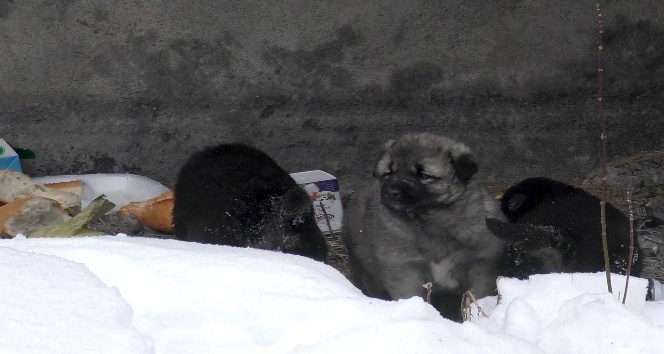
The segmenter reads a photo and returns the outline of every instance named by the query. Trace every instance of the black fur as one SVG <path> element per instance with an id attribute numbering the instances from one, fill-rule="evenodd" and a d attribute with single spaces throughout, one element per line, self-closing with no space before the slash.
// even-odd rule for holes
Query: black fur
<path id="1" fill-rule="evenodd" d="M 535 273 L 566 272 L 596 272 L 604 270 L 604 258 L 601 238 L 600 199 L 581 189 L 548 178 L 528 178 L 509 188 L 504 194 L 501 201 L 501 210 L 512 224 L 501 225 L 501 221 L 486 221 L 489 228 L 497 235 L 510 241 L 507 250 L 509 276 L 523 277 Z M 607 238 L 611 271 L 615 273 L 626 274 L 629 250 L 629 218 L 612 205 L 606 202 Z M 642 269 L 642 258 L 635 243 L 631 275 L 639 276 Z M 517 234 L 518 240 L 514 239 Z"/>
<path id="2" fill-rule="evenodd" d="M 456 158 L 450 157 L 450 163 L 455 167 L 455 173 L 460 180 L 465 182 L 470 180 L 473 175 L 478 171 L 477 165 L 473 159 L 469 154 L 464 154 Z"/>
<path id="3" fill-rule="evenodd" d="M 308 257 L 324 262 L 327 254 L 326 241 L 316 223 L 312 203 L 306 192 L 296 184 L 294 180 L 264 152 L 245 145 L 234 143 L 210 147 L 192 155 L 180 170 L 175 187 L 173 219 L 176 237 L 181 240 L 205 243 L 276 250 Z"/>

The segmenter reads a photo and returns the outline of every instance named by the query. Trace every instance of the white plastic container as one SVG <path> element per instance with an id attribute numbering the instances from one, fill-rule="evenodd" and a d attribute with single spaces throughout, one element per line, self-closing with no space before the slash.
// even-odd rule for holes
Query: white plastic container
<path id="1" fill-rule="evenodd" d="M 155 197 L 169 190 L 164 185 L 147 177 L 130 174 L 84 174 L 80 175 L 63 175 L 40 177 L 36 177 L 31 180 L 40 183 L 53 183 L 77 180 L 83 181 L 83 190 L 81 198 L 83 207 L 102 194 L 106 195 L 107 199 L 116 205 L 115 210 L 131 202 L 138 202 L 147 200 Z"/>

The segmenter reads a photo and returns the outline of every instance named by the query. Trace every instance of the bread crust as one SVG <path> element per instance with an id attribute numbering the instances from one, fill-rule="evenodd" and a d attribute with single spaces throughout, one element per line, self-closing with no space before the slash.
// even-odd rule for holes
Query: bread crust
<path id="1" fill-rule="evenodd" d="M 144 225 L 157 230 L 170 233 L 174 232 L 172 215 L 174 202 L 173 197 L 173 191 L 170 190 L 154 198 L 141 202 L 135 202 L 127 204 L 119 209 L 119 213 L 126 215 L 130 215 L 135 217 Z"/>
<path id="2" fill-rule="evenodd" d="M 48 188 L 51 188 L 72 193 L 76 195 L 80 198 L 82 196 L 83 188 L 83 182 L 80 180 L 69 181 L 52 183 L 47 183 L 44 185 Z"/>
<path id="3" fill-rule="evenodd" d="M 19 172 L 8 170 L 0 170 L 0 204 L 7 204 L 17 199 L 26 198 L 33 196 L 38 196 L 52 199 L 58 202 L 70 215 L 74 215 L 80 212 L 81 206 L 82 181 L 77 181 L 65 182 L 46 185 L 41 183 L 36 183 L 27 175 Z"/>

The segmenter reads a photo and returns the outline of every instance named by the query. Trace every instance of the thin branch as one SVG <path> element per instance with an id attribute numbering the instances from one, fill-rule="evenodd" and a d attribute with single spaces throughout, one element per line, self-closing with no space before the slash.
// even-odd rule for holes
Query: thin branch
<path id="1" fill-rule="evenodd" d="M 432 282 L 428 282 L 423 285 L 423 286 L 426 290 L 426 302 L 429 304 L 431 304 L 431 297 L 432 289 L 433 285 Z"/>
<path id="2" fill-rule="evenodd" d="M 607 145 L 606 122 L 604 114 L 604 103 L 602 94 L 603 88 L 603 63 L 602 59 L 604 30 L 602 13 L 599 3 L 596 7 L 597 10 L 598 32 L 598 55 L 597 59 L 598 79 L 598 91 L 597 95 L 600 126 L 601 156 L 601 170 L 600 193 L 600 202 L 601 234 L 608 291 L 612 293 L 608 247 L 606 227 L 606 204 L 607 194 L 606 190 L 607 174 Z"/>
<path id="3" fill-rule="evenodd" d="M 336 256 L 345 262 L 346 256 L 342 246 L 337 246 L 334 242 L 331 242 L 333 237 L 337 234 L 332 230 L 329 214 L 328 214 L 322 201 L 320 201 L 319 206 L 321 209 L 325 219 L 328 230 L 328 234 L 330 239 L 328 241 L 335 256 Z"/>
<path id="4" fill-rule="evenodd" d="M 646 240 L 659 244 L 664 244 L 661 240 L 654 239 L 646 236 L 644 236 L 643 239 Z"/>
<path id="5" fill-rule="evenodd" d="M 631 189 L 628 189 L 627 194 L 627 200 L 629 213 L 630 227 L 630 239 L 628 261 L 626 275 L 625 288 L 622 303 L 625 304 L 631 270 L 633 260 L 634 248 L 634 217 L 632 201 Z"/>
<path id="6" fill-rule="evenodd" d="M 473 304 L 477 307 L 479 316 L 480 314 L 483 317 L 488 318 L 488 316 L 483 310 L 479 304 L 476 298 L 472 292 L 472 290 L 469 290 L 463 294 L 462 299 L 461 307 L 462 315 L 464 321 L 472 321 L 472 317 L 471 304 Z"/>
<path id="7" fill-rule="evenodd" d="M 322 201 L 319 202 L 319 207 L 320 207 L 323 213 L 326 223 L 327 226 L 330 233 L 331 235 L 333 232 L 329 218 L 329 216 Z"/>

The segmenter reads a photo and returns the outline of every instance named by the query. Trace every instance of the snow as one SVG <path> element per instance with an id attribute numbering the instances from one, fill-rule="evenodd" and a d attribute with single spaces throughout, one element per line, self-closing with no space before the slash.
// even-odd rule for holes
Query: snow
<path id="1" fill-rule="evenodd" d="M 494 296 L 479 300 L 490 318 L 473 317 L 473 321 L 461 324 L 442 319 L 433 308 L 418 298 L 396 301 L 383 301 L 365 297 L 332 267 L 306 258 L 268 251 L 119 235 L 81 238 L 35 239 L 17 238 L 0 241 L 0 315 L 0 352 L 5 353 L 307 353 L 610 353 L 664 353 L 664 301 L 644 302 L 646 280 L 631 277 L 626 306 L 618 297 L 624 288 L 624 276 L 612 276 L 615 295 L 606 292 L 605 274 L 557 274 L 532 276 L 529 280 L 499 279 L 500 305 Z"/>
<path id="2" fill-rule="evenodd" d="M 501 279 L 498 284 L 499 291 L 502 296 L 502 303 L 496 306 L 490 318 L 483 321 L 483 327 L 494 333 L 506 333 L 536 345 L 548 353 L 661 353 L 664 346 L 664 340 L 661 336 L 664 329 L 664 302 L 645 302 L 647 280 L 631 277 L 626 304 L 622 304 L 622 294 L 624 290 L 625 276 L 612 275 L 612 284 L 615 295 L 607 292 L 606 277 L 604 273 L 597 274 L 574 274 L 532 275 L 529 280 Z M 652 311 L 661 319 L 653 318 L 649 320 L 642 315 Z"/>

